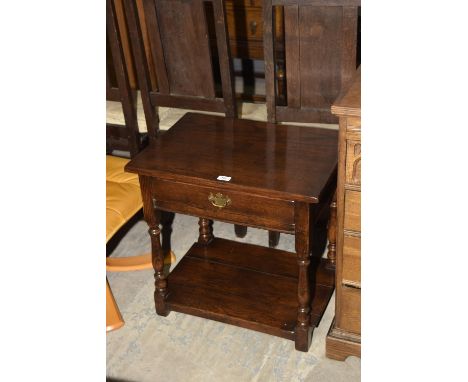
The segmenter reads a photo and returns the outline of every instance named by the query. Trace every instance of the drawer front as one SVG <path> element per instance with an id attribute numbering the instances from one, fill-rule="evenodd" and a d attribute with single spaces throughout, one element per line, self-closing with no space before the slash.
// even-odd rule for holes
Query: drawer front
<path id="1" fill-rule="evenodd" d="M 351 284 L 355 285 L 360 286 L 361 278 L 361 238 L 356 236 L 352 236 L 344 235 L 343 246 L 342 278 L 342 283 L 347 284 Z"/>
<path id="2" fill-rule="evenodd" d="M 218 220 L 281 231 L 294 232 L 294 204 L 290 202 L 262 197 L 235 191 L 227 191 L 222 189 L 154 179 L 152 185 L 152 189 L 155 206 L 160 209 Z"/>
<path id="3" fill-rule="evenodd" d="M 353 333 L 360 334 L 361 330 L 361 294 L 360 289 L 342 286 L 340 296 L 340 308 L 337 318 L 336 316 L 337 324 L 339 328 Z"/>
<path id="4" fill-rule="evenodd" d="M 360 141 L 348 140 L 346 142 L 346 183 L 348 184 L 360 186 L 361 182 L 361 145 Z"/>
<path id="5" fill-rule="evenodd" d="M 361 228 L 360 223 L 361 225 L 360 209 L 361 211 L 361 195 L 360 191 L 345 190 L 345 199 L 344 222 L 344 229 L 356 231 L 360 232 Z"/>

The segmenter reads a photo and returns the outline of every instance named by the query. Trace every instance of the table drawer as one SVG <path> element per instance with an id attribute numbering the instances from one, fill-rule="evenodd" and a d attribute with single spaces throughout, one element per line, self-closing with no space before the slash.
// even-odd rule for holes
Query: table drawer
<path id="1" fill-rule="evenodd" d="M 294 204 L 291 202 L 252 195 L 250 194 L 213 187 L 208 187 L 162 180 L 153 180 L 152 189 L 155 206 L 160 209 L 218 220 L 230 222 L 249 226 L 253 226 L 286 232 L 294 232 Z"/>
<path id="2" fill-rule="evenodd" d="M 360 141 L 346 140 L 346 184 L 356 185 L 360 186 L 361 182 L 361 145 Z"/>
<path id="3" fill-rule="evenodd" d="M 343 242 L 343 251 L 342 274 L 342 281 L 345 285 L 346 283 L 352 284 L 360 286 L 361 278 L 361 241 L 360 237 L 356 236 L 352 236 L 344 235 Z"/>
<path id="4" fill-rule="evenodd" d="M 337 321 L 337 326 L 341 329 L 358 334 L 360 334 L 361 330 L 361 293 L 360 289 L 350 287 L 342 286 L 340 296 L 340 305 L 339 312 L 336 319 Z"/>
<path id="5" fill-rule="evenodd" d="M 358 231 L 360 232 L 361 228 L 360 226 L 361 220 L 361 213 L 360 215 L 361 207 L 361 192 L 359 191 L 345 190 L 345 199 L 344 222 L 344 229 Z"/>

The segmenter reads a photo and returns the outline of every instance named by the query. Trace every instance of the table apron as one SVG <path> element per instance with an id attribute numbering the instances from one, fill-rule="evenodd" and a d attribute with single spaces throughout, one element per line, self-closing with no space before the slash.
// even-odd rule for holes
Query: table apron
<path id="1" fill-rule="evenodd" d="M 268 198 L 237 191 L 221 189 L 164 180 L 153 179 L 151 183 L 151 191 L 154 207 L 163 210 L 237 224 L 273 230 L 288 233 L 294 233 L 295 228 L 294 219 L 294 202 Z"/>

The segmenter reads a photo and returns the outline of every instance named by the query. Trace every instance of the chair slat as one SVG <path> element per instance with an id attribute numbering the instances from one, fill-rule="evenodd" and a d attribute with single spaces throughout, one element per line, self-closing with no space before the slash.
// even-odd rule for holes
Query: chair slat
<path id="1" fill-rule="evenodd" d="M 152 267 L 151 254 L 146 254 L 142 255 L 119 258 L 106 257 L 106 271 L 116 272 L 131 271 L 147 269 L 151 269 Z"/>
<path id="2" fill-rule="evenodd" d="M 234 86 L 225 19 L 225 8 L 222 0 L 203 1 L 199 0 L 144 0 L 145 18 L 148 30 L 152 57 L 155 64 L 158 86 L 156 90 L 146 86 L 148 74 L 143 49 L 135 49 L 134 53 L 138 77 L 142 83 L 140 87 L 143 101 L 151 105 L 145 111 L 161 105 L 158 101 L 164 102 L 171 107 L 189 109 L 196 105 L 203 105 L 202 110 L 211 111 L 219 111 L 220 100 L 224 102 L 224 111 L 228 117 L 236 116 L 236 103 L 234 93 Z M 216 56 L 212 56 L 212 49 L 208 32 L 206 12 L 211 10 L 215 13 L 216 33 Z M 133 39 L 141 39 L 140 25 L 135 12 L 128 12 L 128 25 Z M 213 62 L 218 59 L 223 93 L 223 98 L 218 98 L 216 92 Z M 123 0 L 127 8 L 135 8 L 134 0 Z M 173 101 L 168 101 L 169 97 L 173 97 Z"/>
<path id="3" fill-rule="evenodd" d="M 268 121 L 276 122 L 337 123 L 337 119 L 330 111 L 331 106 L 356 70 L 358 19 L 359 0 L 264 0 L 264 43 L 266 94 Z M 282 65 L 281 58 L 275 56 L 274 14 L 279 9 L 284 9 L 284 43 L 286 75 L 286 104 L 279 106 L 278 93 L 275 84 L 275 72 L 278 65 Z"/>
<path id="4" fill-rule="evenodd" d="M 287 65 L 286 66 L 286 72 L 287 100 L 288 106 L 292 107 L 299 108 L 301 104 L 301 87 L 300 56 L 299 22 L 299 7 L 296 5 L 284 6 L 284 22 L 287 27 L 288 33 L 285 34 L 285 45 L 287 49 L 285 52 Z"/>
<path id="5" fill-rule="evenodd" d="M 106 82 L 108 91 L 106 95 L 109 96 L 109 100 L 121 102 L 127 133 L 128 146 L 131 156 L 135 155 L 139 150 L 140 137 L 137 120 L 136 101 L 130 85 L 127 69 L 125 64 L 121 36 L 118 25 L 115 7 L 113 0 L 106 0 L 106 7 L 107 15 L 106 19 L 107 39 L 111 53 L 112 63 L 117 83 L 117 89 L 112 87 L 108 71 L 110 66 L 106 68 L 107 75 Z"/>

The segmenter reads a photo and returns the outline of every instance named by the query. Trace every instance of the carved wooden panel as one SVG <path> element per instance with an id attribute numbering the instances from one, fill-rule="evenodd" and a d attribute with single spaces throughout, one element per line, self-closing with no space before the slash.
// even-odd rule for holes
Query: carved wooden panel
<path id="1" fill-rule="evenodd" d="M 349 184 L 360 186 L 361 182 L 361 142 L 359 141 L 347 140 L 346 145 L 346 183 Z"/>

